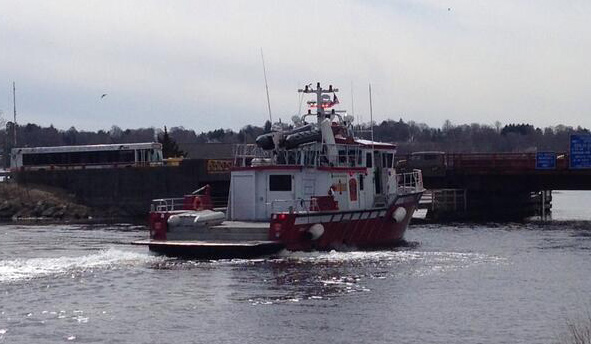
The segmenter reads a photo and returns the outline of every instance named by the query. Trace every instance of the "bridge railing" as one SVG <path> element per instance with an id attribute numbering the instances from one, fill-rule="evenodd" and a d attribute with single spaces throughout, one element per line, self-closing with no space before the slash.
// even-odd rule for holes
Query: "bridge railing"
<path id="1" fill-rule="evenodd" d="M 444 175 L 446 170 L 463 170 L 473 172 L 486 172 L 505 173 L 529 171 L 536 170 L 536 153 L 447 153 L 439 155 L 439 159 L 420 161 L 418 165 L 412 155 L 402 156 L 397 157 L 399 162 L 405 162 L 401 165 L 407 168 L 418 168 L 422 169 L 426 176 L 440 175 Z M 569 157 L 567 153 L 556 153 L 556 168 L 552 170 L 569 170 Z"/>
<path id="2" fill-rule="evenodd" d="M 498 172 L 526 171 L 536 169 L 536 153 L 465 153 L 453 154 L 454 153 L 445 155 L 445 164 L 447 169 L 466 170 L 476 171 L 480 170 L 489 172 L 492 171 Z M 557 154 L 556 165 L 556 170 L 565 170 L 569 167 L 567 154 Z"/>
<path id="3" fill-rule="evenodd" d="M 446 154 L 445 161 L 448 169 L 459 169 L 480 170 L 480 169 L 488 171 L 493 170 L 524 170 L 535 169 L 535 154 L 527 153 L 507 153 L 505 154 Z"/>

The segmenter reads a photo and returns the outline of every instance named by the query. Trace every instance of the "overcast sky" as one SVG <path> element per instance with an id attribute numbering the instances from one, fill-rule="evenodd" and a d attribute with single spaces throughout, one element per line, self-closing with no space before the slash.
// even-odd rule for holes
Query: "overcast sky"
<path id="1" fill-rule="evenodd" d="M 108 1 L 10 1 L 0 0 L 0 109 L 5 119 L 12 119 L 12 82 L 16 81 L 18 122 L 88 130 L 107 129 L 114 125 L 124 128 L 182 126 L 199 132 L 219 128 L 239 129 L 247 124 L 262 125 L 268 117 L 261 55 L 264 51 L 273 117 L 288 121 L 299 109 L 298 87 L 310 82 L 335 85 L 340 88 L 339 98 L 342 106 L 365 121 L 369 120 L 368 83 L 372 84 L 374 120 L 401 118 L 440 127 L 447 118 L 454 124 L 530 123 L 542 127 L 560 124 L 591 127 L 591 2 L 581 0 L 483 1 L 475 0 L 305 1 Z"/>

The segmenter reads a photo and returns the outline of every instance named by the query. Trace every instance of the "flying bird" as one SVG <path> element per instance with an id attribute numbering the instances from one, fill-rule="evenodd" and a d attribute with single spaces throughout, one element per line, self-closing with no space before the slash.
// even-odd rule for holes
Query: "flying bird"
<path id="1" fill-rule="evenodd" d="M 100 98 L 101 99 L 102 99 L 108 95 L 106 94 L 102 94 Z"/>

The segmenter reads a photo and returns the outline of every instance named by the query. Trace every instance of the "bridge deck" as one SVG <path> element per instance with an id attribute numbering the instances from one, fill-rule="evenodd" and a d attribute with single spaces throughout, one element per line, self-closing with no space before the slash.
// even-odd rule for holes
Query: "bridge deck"
<path id="1" fill-rule="evenodd" d="M 462 153 L 443 154 L 443 158 L 430 164 L 426 161 L 422 161 L 422 166 L 418 167 L 422 169 L 425 186 L 432 189 L 457 188 L 477 190 L 493 189 L 502 191 L 514 188 L 520 190 L 529 190 L 533 191 L 546 190 L 591 190 L 591 169 L 574 169 L 570 167 L 569 153 L 556 153 L 556 164 L 554 169 L 541 169 L 536 167 L 536 153 Z M 400 159 L 406 159 L 409 168 L 413 169 L 411 155 L 398 157 Z"/>

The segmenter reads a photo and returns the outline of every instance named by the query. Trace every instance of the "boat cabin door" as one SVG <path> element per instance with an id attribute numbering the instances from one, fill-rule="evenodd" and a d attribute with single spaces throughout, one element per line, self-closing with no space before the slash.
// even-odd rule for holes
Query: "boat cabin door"
<path id="1" fill-rule="evenodd" d="M 375 189 L 374 206 L 385 206 L 388 195 L 390 193 L 389 186 L 389 179 L 391 171 L 391 166 L 393 162 L 393 153 L 389 153 L 384 151 L 374 151 L 374 181 Z"/>
<path id="2" fill-rule="evenodd" d="M 383 180 L 382 175 L 383 170 L 381 154 L 379 151 L 374 151 L 374 177 L 375 183 L 374 181 L 375 189 L 375 195 L 379 195 L 383 194 Z"/>
<path id="3" fill-rule="evenodd" d="M 296 205 L 294 201 L 295 197 L 295 179 L 293 174 L 272 173 L 267 176 L 267 193 L 266 201 L 267 205 L 266 207 L 268 216 L 275 212 L 289 211 L 291 206 L 295 211 Z"/>

